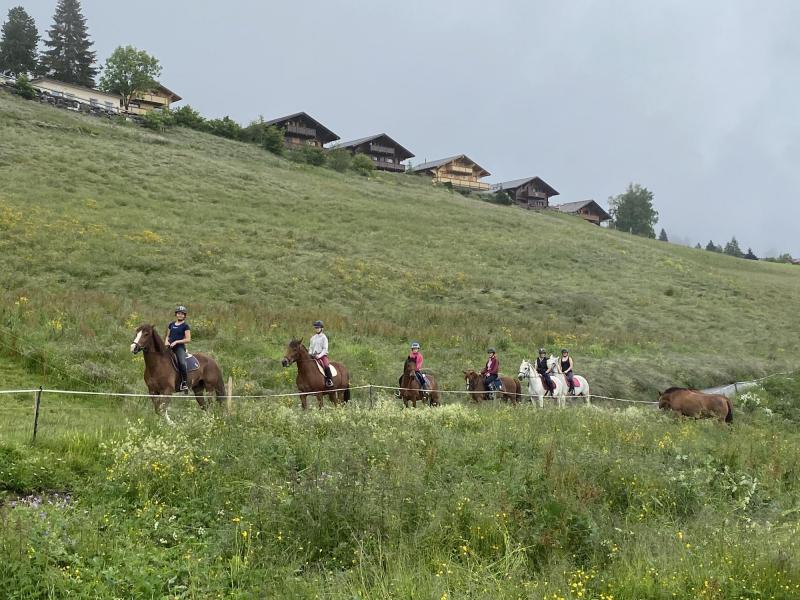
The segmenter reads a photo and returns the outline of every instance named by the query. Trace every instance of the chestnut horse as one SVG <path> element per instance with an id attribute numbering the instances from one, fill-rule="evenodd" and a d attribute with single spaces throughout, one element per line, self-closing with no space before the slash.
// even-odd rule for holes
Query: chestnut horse
<path id="1" fill-rule="evenodd" d="M 177 391 L 179 386 L 179 374 L 176 366 L 173 362 L 172 351 L 166 347 L 165 343 L 152 325 L 144 324 L 136 328 L 134 340 L 130 347 L 132 353 L 143 352 L 145 365 L 144 379 L 157 414 L 163 415 L 169 423 L 172 423 L 167 411 L 171 395 Z M 203 391 L 214 392 L 218 402 L 222 404 L 226 394 L 222 373 L 218 363 L 204 353 L 194 353 L 201 367 L 187 373 L 188 385 L 192 390 L 200 407 L 205 410 L 208 405 Z"/>
<path id="2" fill-rule="evenodd" d="M 715 417 L 721 422 L 731 423 L 733 419 L 733 414 L 731 402 L 727 397 L 717 394 L 709 394 L 690 388 L 671 387 L 664 391 L 659 393 L 658 403 L 660 409 L 673 411 L 692 418 Z"/>
<path id="3" fill-rule="evenodd" d="M 416 361 L 413 357 L 408 357 L 404 365 L 404 372 L 400 382 L 400 395 L 406 408 L 407 408 L 410 400 L 414 409 L 418 400 L 423 401 L 427 399 L 429 406 L 439 406 L 439 397 L 438 386 L 433 375 L 429 374 L 425 374 L 428 386 L 426 390 L 421 392 L 419 382 L 415 374 L 416 366 Z"/>
<path id="4" fill-rule="evenodd" d="M 482 397 L 485 400 L 490 400 L 492 391 L 487 390 L 484 381 L 484 376 L 472 369 L 463 371 L 468 392 L 484 392 L 483 395 L 477 393 L 472 395 L 476 401 Z M 516 403 L 522 398 L 521 393 L 521 384 L 516 378 L 505 376 L 500 376 L 502 388 L 500 395 L 502 399 L 511 401 Z"/>
<path id="5" fill-rule="evenodd" d="M 350 399 L 349 374 L 347 368 L 339 362 L 329 361 L 336 373 L 333 377 L 333 388 L 326 387 L 324 376 L 318 365 L 317 361 L 311 357 L 301 340 L 291 340 L 288 345 L 286 354 L 282 360 L 283 367 L 287 367 L 293 363 L 297 363 L 297 374 L 296 383 L 300 396 L 302 408 L 307 410 L 307 395 L 313 395 L 317 396 L 318 408 L 322 408 L 325 394 L 336 407 L 340 401 L 347 403 Z"/>

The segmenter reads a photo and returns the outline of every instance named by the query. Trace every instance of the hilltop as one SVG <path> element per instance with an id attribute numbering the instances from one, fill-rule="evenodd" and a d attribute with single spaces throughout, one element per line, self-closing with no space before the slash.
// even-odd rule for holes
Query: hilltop
<path id="1" fill-rule="evenodd" d="M 460 371 L 482 363 L 486 346 L 497 345 L 504 372 L 515 374 L 521 358 L 532 356 L 539 345 L 554 351 L 567 345 L 597 393 L 647 396 L 670 384 L 706 386 L 795 366 L 799 344 L 793 328 L 800 282 L 793 267 L 745 261 L 605 230 L 568 216 L 500 206 L 432 187 L 429 180 L 410 175 L 378 174 L 369 178 L 291 162 L 254 147 L 179 128 L 162 135 L 73 114 L 0 94 L 0 237 L 3 326 L 0 332 L 6 358 L 26 366 L 34 383 L 63 379 L 96 389 L 143 390 L 139 365 L 127 351 L 134 327 L 144 320 L 165 326 L 175 302 L 188 304 L 196 341 L 193 349 L 214 352 L 243 393 L 290 389 L 292 376 L 277 363 L 290 337 L 308 336 L 312 319 L 325 319 L 334 356 L 350 365 L 356 383 L 394 382 L 409 340 L 419 340 L 431 367 L 447 387 L 461 388 Z"/>

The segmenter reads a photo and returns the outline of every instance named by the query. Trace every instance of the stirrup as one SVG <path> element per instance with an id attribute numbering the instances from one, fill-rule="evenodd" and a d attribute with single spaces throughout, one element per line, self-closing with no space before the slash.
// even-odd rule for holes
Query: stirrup
<path id="1" fill-rule="evenodd" d="M 189 389 L 188 385 L 186 381 L 182 381 L 180 385 L 179 390 L 185 394 L 188 394 Z"/>
<path id="2" fill-rule="evenodd" d="M 325 380 L 325 386 L 329 388 L 335 387 L 332 379 L 328 378 L 327 378 Z"/>

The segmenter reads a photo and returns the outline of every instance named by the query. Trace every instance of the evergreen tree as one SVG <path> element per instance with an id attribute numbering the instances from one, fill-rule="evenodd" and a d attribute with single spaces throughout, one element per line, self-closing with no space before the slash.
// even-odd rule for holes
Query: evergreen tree
<path id="1" fill-rule="evenodd" d="M 85 18 L 82 13 L 79 0 L 59 0 L 54 17 L 54 23 L 48 33 L 50 38 L 44 44 L 49 48 L 41 56 L 41 69 L 44 74 L 61 81 L 91 87 L 95 86 L 94 78 L 98 71 L 94 66 L 97 54 L 90 49 L 93 44 L 89 39 Z"/>
<path id="2" fill-rule="evenodd" d="M 702 246 L 699 242 L 695 245 L 695 249 L 697 249 L 702 250 Z"/>
<path id="3" fill-rule="evenodd" d="M 724 249 L 724 253 L 728 255 L 737 257 L 742 258 L 744 255 L 739 246 L 738 242 L 734 236 L 731 241 L 727 243 Z"/>
<path id="4" fill-rule="evenodd" d="M 658 218 L 658 213 L 653 207 L 653 193 L 638 184 L 630 184 L 624 193 L 614 197 L 609 198 L 609 211 L 612 217 L 615 228 L 619 230 L 650 238 L 656 237 L 653 227 Z"/>
<path id="5" fill-rule="evenodd" d="M 667 235 L 667 234 L 664 228 L 662 228 L 659 235 L 658 240 L 661 241 L 667 242 L 669 241 Z"/>
<path id="6" fill-rule="evenodd" d="M 22 6 L 9 9 L 8 19 L 3 25 L 0 40 L 0 69 L 6 69 L 18 74 L 34 73 L 38 68 L 37 58 L 37 46 L 40 38 L 33 18 L 29 16 Z"/>
<path id="7" fill-rule="evenodd" d="M 715 245 L 713 241 L 711 239 L 706 246 L 705 250 L 712 252 L 721 252 L 721 248 Z"/>
<path id="8" fill-rule="evenodd" d="M 758 260 L 758 258 L 754 253 L 751 248 L 748 248 L 747 252 L 744 256 L 745 259 L 754 260 Z"/>

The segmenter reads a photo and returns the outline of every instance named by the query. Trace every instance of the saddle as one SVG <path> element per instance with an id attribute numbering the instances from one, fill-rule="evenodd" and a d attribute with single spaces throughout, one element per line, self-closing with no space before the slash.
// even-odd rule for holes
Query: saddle
<path id="1" fill-rule="evenodd" d="M 198 359 L 193 355 L 187 353 L 186 357 L 186 361 L 187 373 L 197 370 L 201 367 Z M 179 371 L 177 358 L 174 353 L 170 353 L 172 363 L 173 367 L 176 371 Z"/>
<path id="2" fill-rule="evenodd" d="M 551 375 L 551 380 L 552 386 L 548 386 L 548 384 L 546 380 L 543 375 L 539 375 L 542 385 L 546 390 L 553 391 L 556 389 L 556 385 L 555 380 L 553 380 Z"/>
<path id="3" fill-rule="evenodd" d="M 336 377 L 338 373 L 332 362 L 329 362 L 329 366 L 331 374 L 332 377 Z M 317 367 L 322 375 L 325 376 L 324 369 L 321 363 L 318 359 L 314 359 Z"/>

